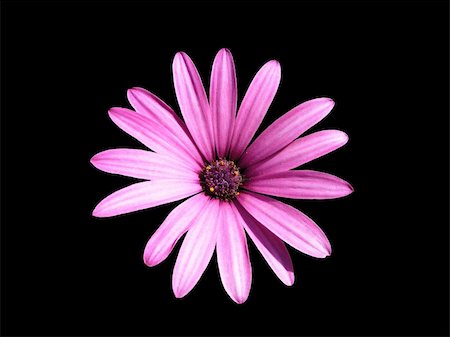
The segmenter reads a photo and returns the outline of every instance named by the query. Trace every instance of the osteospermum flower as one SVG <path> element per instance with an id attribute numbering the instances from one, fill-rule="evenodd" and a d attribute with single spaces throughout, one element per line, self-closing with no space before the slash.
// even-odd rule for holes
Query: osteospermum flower
<path id="1" fill-rule="evenodd" d="M 144 261 L 150 267 L 160 263 L 168 256 L 179 239 L 185 234 L 173 271 L 172 288 L 176 297 L 183 297 L 197 284 L 216 249 L 219 273 L 226 292 L 236 303 L 243 303 L 248 297 L 252 280 L 252 274 L 246 235 L 250 238 L 274 272 L 285 285 L 292 285 L 294 281 L 292 262 L 284 242 L 310 256 L 323 258 L 331 254 L 331 246 L 323 231 L 307 216 L 295 208 L 275 199 L 270 196 L 299 199 L 328 199 L 346 196 L 352 192 L 351 186 L 343 180 L 327 173 L 310 170 L 292 170 L 344 145 L 349 140 L 345 133 L 335 130 L 319 131 L 303 137 L 297 138 L 326 116 L 335 104 L 330 98 L 317 98 L 298 105 L 277 120 L 251 142 L 269 107 L 279 86 L 281 75 L 280 63 L 270 60 L 255 75 L 237 111 L 237 89 L 234 63 L 231 53 L 225 48 L 218 52 L 212 67 L 209 101 L 198 72 L 188 55 L 182 52 L 176 54 L 173 63 L 173 76 L 176 95 L 184 121 L 180 119 L 170 107 L 153 94 L 141 88 L 133 88 L 128 91 L 128 99 L 134 110 L 123 108 L 112 108 L 108 115 L 117 126 L 141 142 L 152 151 L 125 148 L 108 150 L 95 155 L 91 161 L 94 166 L 103 171 L 145 180 L 114 192 L 99 203 L 92 213 L 97 217 L 109 217 L 153 207 L 187 198 L 171 212 L 149 240 L 144 252 Z"/>

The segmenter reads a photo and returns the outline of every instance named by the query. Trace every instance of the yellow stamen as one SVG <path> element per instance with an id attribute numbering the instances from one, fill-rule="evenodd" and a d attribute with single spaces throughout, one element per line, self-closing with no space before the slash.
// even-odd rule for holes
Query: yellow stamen
<path id="1" fill-rule="evenodd" d="M 233 172 L 234 176 L 237 176 L 239 173 L 240 172 L 236 170 Z"/>
<path id="2" fill-rule="evenodd" d="M 212 187 L 209 188 L 210 192 L 214 192 L 214 188 Z"/>
<path id="3" fill-rule="evenodd" d="M 219 163 L 219 165 L 223 166 L 225 164 L 223 160 L 220 160 Z"/>
<path id="4" fill-rule="evenodd" d="M 207 165 L 209 166 L 206 166 L 206 170 L 211 170 L 211 166 Z"/>
<path id="5" fill-rule="evenodd" d="M 239 196 L 240 194 L 240 192 L 236 192 L 236 194 L 234 195 Z"/>

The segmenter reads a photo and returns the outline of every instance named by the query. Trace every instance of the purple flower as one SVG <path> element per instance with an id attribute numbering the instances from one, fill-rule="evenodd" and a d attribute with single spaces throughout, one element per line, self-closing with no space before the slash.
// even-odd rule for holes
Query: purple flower
<path id="1" fill-rule="evenodd" d="M 321 120 L 332 110 L 334 103 L 330 98 L 317 98 L 298 105 L 274 122 L 250 144 L 270 105 L 280 83 L 281 69 L 278 61 L 269 61 L 256 74 L 247 91 L 237 112 L 237 89 L 234 63 L 230 50 L 222 49 L 217 54 L 212 69 L 209 102 L 199 74 L 190 58 L 184 52 L 176 53 L 173 64 L 173 72 L 176 95 L 184 121 L 179 118 L 172 109 L 153 94 L 141 88 L 133 88 L 128 91 L 128 98 L 135 111 L 124 108 L 112 108 L 108 113 L 115 124 L 153 151 L 122 149 L 106 150 L 94 156 L 91 161 L 94 166 L 103 171 L 145 180 L 116 191 L 101 201 L 92 212 L 95 217 L 109 217 L 140 210 L 187 198 L 170 213 L 148 242 L 144 254 L 144 261 L 150 267 L 160 263 L 168 256 L 179 239 L 186 233 L 177 258 L 172 277 L 172 287 L 176 297 L 183 297 L 196 285 L 216 250 L 220 276 L 226 291 L 235 302 L 242 303 L 248 298 L 252 277 L 246 234 L 253 242 L 274 272 L 285 285 L 292 285 L 294 281 L 293 265 L 284 242 L 310 256 L 323 258 L 331 254 L 331 246 L 323 231 L 308 217 L 298 210 L 267 195 L 298 199 L 327 199 L 343 197 L 354 191 L 348 182 L 329 174 L 310 170 L 292 170 L 344 145 L 349 140 L 345 133 L 335 130 L 324 130 L 297 138 Z"/>

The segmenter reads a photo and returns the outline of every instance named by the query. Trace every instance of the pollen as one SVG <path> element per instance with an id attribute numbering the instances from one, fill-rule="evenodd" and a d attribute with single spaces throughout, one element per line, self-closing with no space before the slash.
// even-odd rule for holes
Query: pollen
<path id="1" fill-rule="evenodd" d="M 213 198 L 216 198 L 224 201 L 228 201 L 233 199 L 239 195 L 239 189 L 242 185 L 245 177 L 241 174 L 240 170 L 233 161 L 222 158 L 206 163 L 199 176 L 201 185 L 205 194 Z"/>

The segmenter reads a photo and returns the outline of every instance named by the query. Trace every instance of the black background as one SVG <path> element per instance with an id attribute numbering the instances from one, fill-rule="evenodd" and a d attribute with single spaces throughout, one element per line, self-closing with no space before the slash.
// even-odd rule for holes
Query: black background
<path id="1" fill-rule="evenodd" d="M 346 335 L 448 335 L 449 266 L 448 253 L 448 154 L 448 3 L 268 3 L 102 3 L 46 3 L 2 2 L 1 225 L 1 312 L 2 334 L 15 335 L 98 335 L 213 334 Z M 141 259 L 146 242 L 175 204 L 110 219 L 95 219 L 90 214 L 97 202 L 114 190 L 131 183 L 130 179 L 104 174 L 88 164 L 91 156 L 104 149 L 118 147 L 143 147 L 108 120 L 107 111 L 111 106 L 127 106 L 126 88 L 144 86 L 178 110 L 171 79 L 171 62 L 176 51 L 185 50 L 194 60 L 207 86 L 214 53 L 223 46 L 231 49 L 236 63 L 240 100 L 256 70 L 272 57 L 282 63 L 282 84 L 266 118 L 265 126 L 298 103 L 314 97 L 329 96 L 337 102 L 332 114 L 312 130 L 335 128 L 348 132 L 351 141 L 342 149 L 307 166 L 339 175 L 353 184 L 356 193 L 341 200 L 288 202 L 307 213 L 325 230 L 333 246 L 333 255 L 325 260 L 313 259 L 290 248 L 296 273 L 296 284 L 288 289 L 269 270 L 254 246 L 250 247 L 253 269 L 253 286 L 246 304 L 238 306 L 228 299 L 219 282 L 215 258 L 194 290 L 183 300 L 174 299 L 169 283 L 176 253 L 156 268 L 146 268 Z"/>

